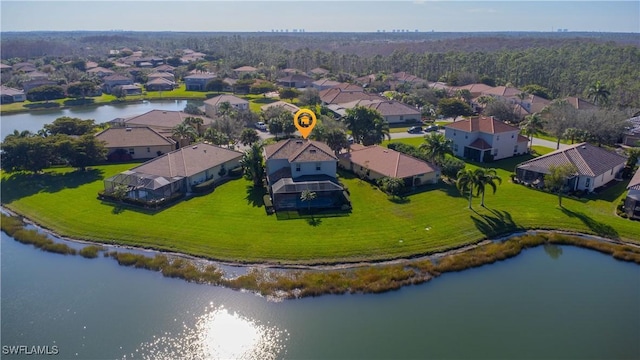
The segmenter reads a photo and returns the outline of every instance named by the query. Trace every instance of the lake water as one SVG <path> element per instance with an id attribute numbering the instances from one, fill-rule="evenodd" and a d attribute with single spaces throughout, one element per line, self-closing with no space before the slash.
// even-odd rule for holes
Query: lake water
<path id="1" fill-rule="evenodd" d="M 84 119 L 93 119 L 98 123 L 106 122 L 118 118 L 125 118 L 141 114 L 155 109 L 162 110 L 183 110 L 188 102 L 193 102 L 198 105 L 202 105 L 202 101 L 172 100 L 165 101 L 148 101 L 130 104 L 107 105 L 84 107 L 76 107 L 67 109 L 49 110 L 26 113 L 4 115 L 0 117 L 0 134 L 2 139 L 15 130 L 36 132 L 44 127 L 44 125 L 52 122 L 59 117 L 66 116 Z"/>
<path id="2" fill-rule="evenodd" d="M 14 345 L 58 347 L 59 355 L 44 358 L 84 359 L 129 358 L 165 359 L 184 358 L 304 359 L 507 358 L 572 358 L 589 359 L 640 358 L 640 266 L 621 262 L 593 251 L 569 247 L 531 249 L 513 259 L 465 272 L 444 275 L 428 283 L 378 295 L 333 295 L 274 303 L 255 295 L 212 286 L 191 284 L 181 280 L 164 278 L 158 273 L 118 266 L 114 260 L 106 258 L 90 259 L 47 253 L 19 243 L 1 233 L 1 326 L 3 351 Z M 21 358 L 3 353 L 2 359 Z"/>

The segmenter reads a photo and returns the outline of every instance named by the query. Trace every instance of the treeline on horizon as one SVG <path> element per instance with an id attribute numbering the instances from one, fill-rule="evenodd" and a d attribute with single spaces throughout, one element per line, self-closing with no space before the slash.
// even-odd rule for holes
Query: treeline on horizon
<path id="1" fill-rule="evenodd" d="M 520 87 L 531 84 L 543 85 L 555 97 L 574 95 L 585 96 L 585 90 L 596 81 L 603 82 L 611 92 L 611 103 L 619 107 L 640 108 L 640 44 L 636 34 L 606 33 L 327 33 L 240 33 L 107 32 L 101 33 L 85 32 L 35 33 L 9 33 L 0 43 L 2 58 L 74 57 L 98 60 L 107 56 L 109 50 L 126 47 L 143 50 L 145 54 L 167 57 L 175 56 L 177 51 L 187 48 L 205 53 L 208 61 L 217 63 L 219 68 L 232 68 L 245 65 L 272 67 L 277 69 L 292 68 L 307 70 L 317 67 L 324 67 L 336 74 L 350 74 L 356 76 L 404 71 L 431 81 L 445 81 L 452 85 L 463 85 L 468 82 L 488 79 L 496 85 L 509 85 Z"/>

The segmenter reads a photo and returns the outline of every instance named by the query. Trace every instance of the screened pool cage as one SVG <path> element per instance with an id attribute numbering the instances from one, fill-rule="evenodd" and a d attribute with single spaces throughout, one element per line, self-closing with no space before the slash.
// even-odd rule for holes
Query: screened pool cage
<path id="1" fill-rule="evenodd" d="M 122 185 L 127 186 L 128 190 L 127 197 L 149 202 L 157 201 L 161 201 L 170 197 L 174 194 L 178 192 L 184 191 L 185 185 L 185 179 L 182 177 L 167 178 L 162 176 L 139 173 L 132 171 L 126 171 L 104 180 L 105 193 L 109 194 L 113 193 L 117 186 Z"/>
<path id="2" fill-rule="evenodd" d="M 272 197 L 274 206 L 277 210 L 290 209 L 298 209 L 310 207 L 313 208 L 338 208 L 348 202 L 343 193 L 343 187 L 329 180 L 296 182 L 289 178 L 282 178 L 275 183 L 272 187 Z M 308 202 L 302 201 L 301 194 L 305 189 L 316 193 L 316 198 Z"/>

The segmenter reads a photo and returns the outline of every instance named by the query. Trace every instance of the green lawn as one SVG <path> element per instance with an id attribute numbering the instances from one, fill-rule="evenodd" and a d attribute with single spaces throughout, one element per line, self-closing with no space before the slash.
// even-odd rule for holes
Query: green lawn
<path id="1" fill-rule="evenodd" d="M 347 216 L 316 218 L 314 222 L 309 219 L 279 220 L 277 216 L 267 216 L 260 202 L 261 197 L 251 194 L 249 182 L 240 179 L 228 182 L 207 195 L 192 198 L 156 213 L 128 208 L 122 209 L 96 199 L 96 195 L 103 187 L 102 179 L 132 167 L 128 164 L 100 166 L 87 173 L 73 172 L 69 169 L 56 169 L 39 176 L 2 174 L 1 200 L 5 206 L 69 237 L 163 249 L 230 261 L 267 261 L 289 263 L 315 263 L 386 259 L 421 254 L 459 246 L 510 231 L 527 228 L 544 228 L 572 230 L 640 241 L 640 223 L 615 217 L 615 207 L 624 193 L 626 182 L 619 183 L 599 196 L 581 200 L 564 199 L 565 210 L 558 208 L 556 196 L 510 183 L 509 176 L 516 164 L 525 158 L 492 163 L 504 181 L 495 195 L 486 194 L 487 208 L 480 208 L 478 199 L 474 199 L 474 210 L 467 209 L 467 199 L 460 196 L 454 186 L 442 184 L 428 188 L 401 201 L 392 201 L 371 185 L 346 175 L 340 179 L 350 188 L 353 211 Z"/>

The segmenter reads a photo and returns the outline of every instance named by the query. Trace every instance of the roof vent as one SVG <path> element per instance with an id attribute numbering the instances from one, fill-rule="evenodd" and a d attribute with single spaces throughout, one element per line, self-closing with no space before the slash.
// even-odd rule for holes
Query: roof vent
<path id="1" fill-rule="evenodd" d="M 128 127 L 125 129 L 127 132 L 131 132 L 132 130 L 132 128 Z"/>
<path id="2" fill-rule="evenodd" d="M 192 149 L 196 149 L 199 147 L 196 145 L 192 147 Z"/>
<path id="3" fill-rule="evenodd" d="M 296 140 L 296 144 L 301 144 L 304 142 L 301 140 Z"/>
<path id="4" fill-rule="evenodd" d="M 310 149 L 310 153 L 316 153 L 316 149 Z"/>
<path id="5" fill-rule="evenodd" d="M 581 146 L 582 149 L 586 149 L 586 146 L 584 145 Z"/>

